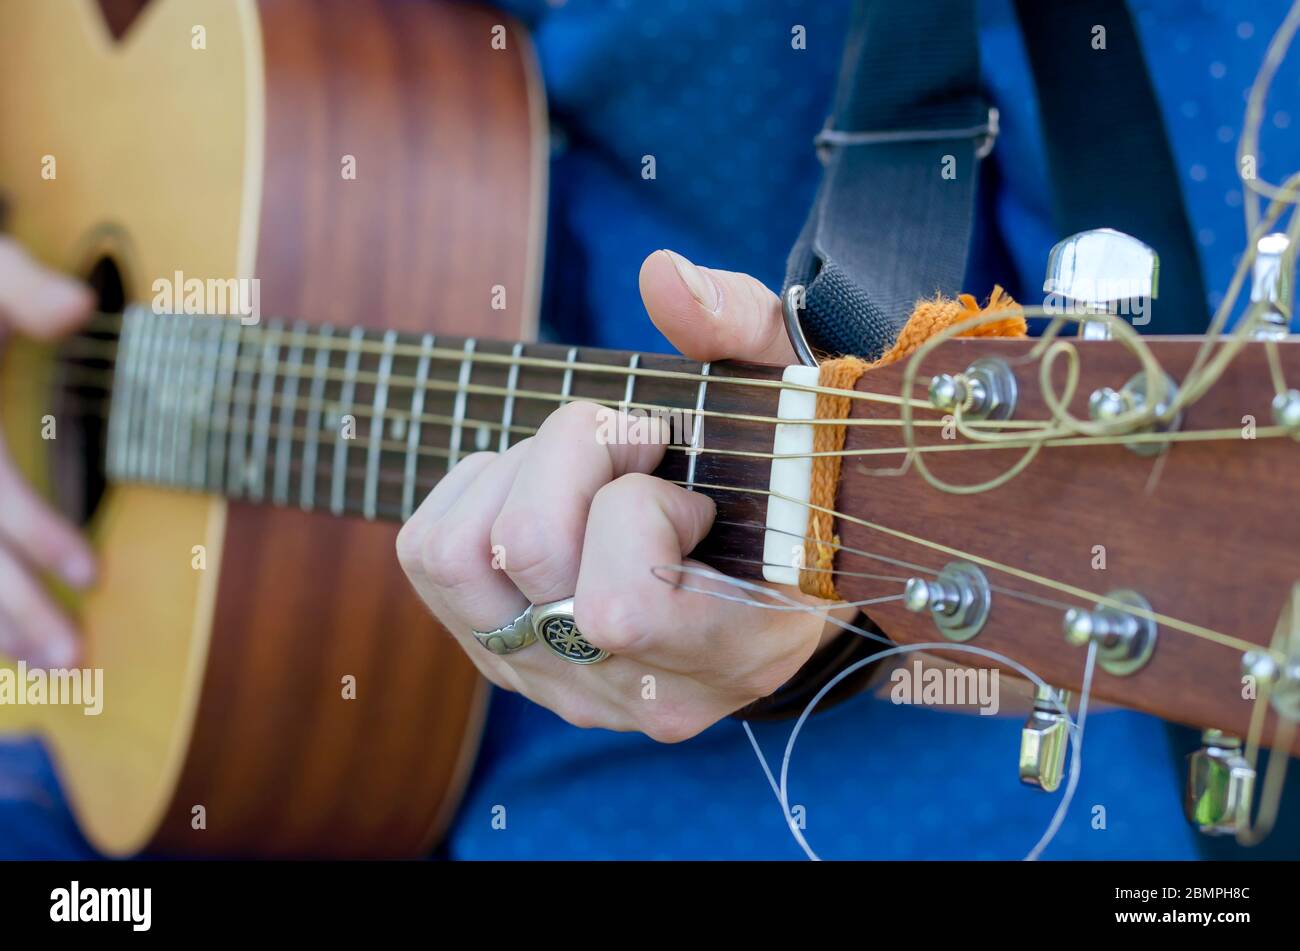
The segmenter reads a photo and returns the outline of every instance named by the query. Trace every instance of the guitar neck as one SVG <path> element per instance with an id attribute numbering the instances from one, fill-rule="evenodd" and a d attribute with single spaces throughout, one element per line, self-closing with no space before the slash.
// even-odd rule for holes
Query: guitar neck
<path id="1" fill-rule="evenodd" d="M 231 317 L 158 316 L 137 308 L 122 317 L 113 371 L 106 458 L 109 479 L 177 487 L 245 500 L 374 519 L 405 520 L 455 462 L 478 450 L 504 451 L 536 431 L 549 414 L 565 403 L 580 400 L 666 418 L 672 441 L 656 474 L 693 489 L 710 485 L 766 489 L 771 465 L 763 458 L 729 454 L 728 450 L 770 452 L 779 390 L 725 383 L 728 378 L 780 380 L 781 367 L 733 364 L 705 365 L 677 356 L 364 330 L 274 322 L 248 326 Z M 760 495 L 703 489 L 719 503 L 718 529 L 701 550 L 729 560 L 726 570 L 749 576 L 758 575 L 764 513 Z M 635 441 L 651 431 L 650 426 L 612 428 L 607 438 Z"/>

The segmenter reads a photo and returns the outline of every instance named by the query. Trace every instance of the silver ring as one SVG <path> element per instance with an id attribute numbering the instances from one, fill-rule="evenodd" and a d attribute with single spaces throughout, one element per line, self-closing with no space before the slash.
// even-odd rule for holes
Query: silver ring
<path id="1" fill-rule="evenodd" d="M 529 605 L 519 616 L 507 624 L 494 630 L 485 632 L 472 629 L 473 636 L 483 647 L 495 654 L 506 655 L 516 652 L 532 644 L 536 639 L 532 616 L 533 606 Z"/>
<path id="2" fill-rule="evenodd" d="M 601 662 L 610 656 L 609 652 L 595 647 L 581 633 L 574 620 L 573 597 L 532 607 L 532 623 L 536 638 L 540 640 L 553 652 L 568 662 L 585 665 Z"/>

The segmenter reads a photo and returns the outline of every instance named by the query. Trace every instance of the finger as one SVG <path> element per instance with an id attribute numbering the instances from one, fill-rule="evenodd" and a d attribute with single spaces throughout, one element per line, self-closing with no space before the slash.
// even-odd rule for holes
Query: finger
<path id="1" fill-rule="evenodd" d="M 700 267 L 674 252 L 661 250 L 649 255 L 641 267 L 640 284 L 643 301 L 651 319 L 678 350 L 691 359 L 706 361 L 731 359 L 778 364 L 797 362 L 785 332 L 780 301 L 767 287 L 749 275 Z"/>
<path id="2" fill-rule="evenodd" d="M 503 454 L 480 454 L 493 457 L 485 464 L 474 464 L 452 505 L 442 506 L 445 496 L 437 497 L 437 488 L 425 502 L 430 514 L 412 520 L 404 530 L 403 565 L 420 595 L 441 616 L 440 606 L 453 613 L 463 624 L 454 632 L 470 651 L 484 651 L 469 635 L 469 629 L 492 630 L 516 618 L 529 603 L 500 567 L 500 557 L 492 550 L 491 529 L 532 447 L 520 443 Z"/>
<path id="3" fill-rule="evenodd" d="M 93 295 L 83 284 L 41 266 L 30 259 L 13 241 L 0 238 L 0 322 L 7 322 L 27 336 L 48 340 L 65 334 L 83 322 L 93 307 Z"/>
<path id="4" fill-rule="evenodd" d="M 773 611 L 686 590 L 692 588 L 744 596 L 744 591 L 720 581 L 671 571 L 707 532 L 713 516 L 712 502 L 704 495 L 664 481 L 627 476 L 601 490 L 592 505 L 575 599 L 577 624 L 593 645 L 694 677 L 748 699 L 769 694 L 792 676 L 817 648 L 823 625 L 821 615 Z"/>
<path id="5" fill-rule="evenodd" d="M 403 525 L 397 536 L 396 545 L 400 564 L 418 569 L 423 543 L 432 524 L 450 509 L 482 472 L 500 456 L 497 452 L 475 452 L 464 457 L 438 482 Z"/>
<path id="6" fill-rule="evenodd" d="M 650 431 L 664 422 L 656 417 L 634 418 L 591 403 L 574 402 L 551 414 L 534 437 L 524 477 L 517 480 L 491 530 L 492 545 L 499 546 L 505 560 L 505 569 L 516 586 L 532 603 L 541 604 L 573 596 L 591 501 L 603 485 L 627 472 L 649 472 L 659 463 L 665 450 L 662 430 Z M 643 426 L 646 441 L 617 440 L 601 434 L 626 432 L 633 426 Z"/>
<path id="7" fill-rule="evenodd" d="M 79 652 L 76 632 L 69 620 L 56 608 L 38 582 L 20 561 L 4 548 L 0 548 L 0 613 L 8 623 L 8 637 L 16 641 L 11 648 L 20 659 L 46 667 L 66 668 L 74 663 Z"/>
<path id="8" fill-rule="evenodd" d="M 0 445 L 0 497 L 5 501 L 0 507 L 0 539 L 38 569 L 52 572 L 72 587 L 85 588 L 93 582 L 96 572 L 95 560 L 89 545 L 76 529 L 47 505 L 24 481 L 4 449 Z"/>

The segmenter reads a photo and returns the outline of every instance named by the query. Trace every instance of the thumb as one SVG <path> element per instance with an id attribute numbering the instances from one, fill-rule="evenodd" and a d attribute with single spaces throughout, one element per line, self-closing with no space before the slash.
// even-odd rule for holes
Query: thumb
<path id="1" fill-rule="evenodd" d="M 653 322 L 679 351 L 691 359 L 706 361 L 731 359 L 773 364 L 789 364 L 797 362 L 785 332 L 780 301 L 768 288 L 750 275 L 699 267 L 673 251 L 658 250 L 646 258 L 640 272 L 640 286 L 643 302 Z"/>

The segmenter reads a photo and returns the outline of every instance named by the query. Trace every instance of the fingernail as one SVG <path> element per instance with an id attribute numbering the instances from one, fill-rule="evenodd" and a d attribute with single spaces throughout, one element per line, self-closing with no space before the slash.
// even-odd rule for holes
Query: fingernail
<path id="1" fill-rule="evenodd" d="M 60 577 L 68 584 L 79 589 L 87 587 L 93 582 L 95 575 L 95 566 L 92 559 L 81 553 L 75 553 L 64 559 L 57 569 Z"/>
<path id="2" fill-rule="evenodd" d="M 670 250 L 665 249 L 681 279 L 694 298 L 710 312 L 716 312 L 719 304 L 719 293 L 715 282 L 699 268 L 682 256 Z"/>

